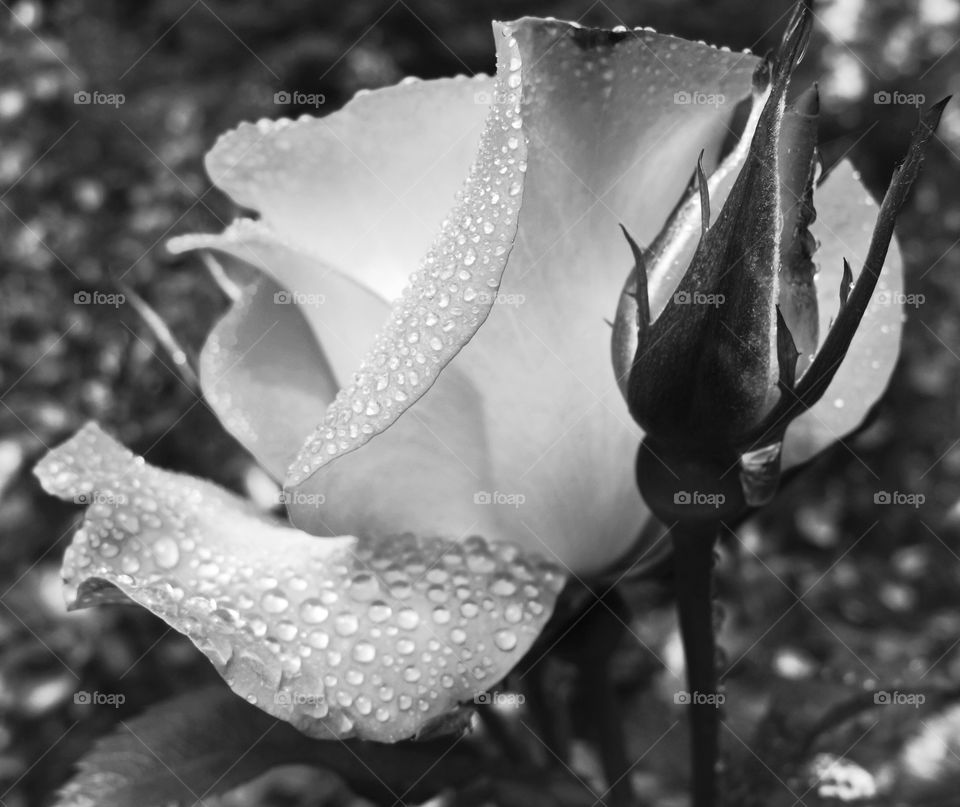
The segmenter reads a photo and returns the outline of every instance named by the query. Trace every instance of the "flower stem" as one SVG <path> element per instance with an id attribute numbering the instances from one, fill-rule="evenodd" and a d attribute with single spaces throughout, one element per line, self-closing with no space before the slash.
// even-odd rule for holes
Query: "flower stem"
<path id="1" fill-rule="evenodd" d="M 716 803 L 716 769 L 718 760 L 720 716 L 716 697 L 719 682 L 715 660 L 716 645 L 713 626 L 712 585 L 713 550 L 718 528 L 713 522 L 679 523 L 673 530 L 675 581 L 678 613 L 687 670 L 687 683 L 690 695 L 688 707 L 691 741 L 692 807 L 713 807 Z"/>

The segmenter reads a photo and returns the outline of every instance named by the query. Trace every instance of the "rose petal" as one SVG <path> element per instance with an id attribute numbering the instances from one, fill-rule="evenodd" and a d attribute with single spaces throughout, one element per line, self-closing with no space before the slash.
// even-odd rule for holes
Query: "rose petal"
<path id="1" fill-rule="evenodd" d="M 413 81 L 357 96 L 341 110 L 326 117 L 246 123 L 222 136 L 206 158 L 207 172 L 216 184 L 243 206 L 256 209 L 279 236 L 331 266 L 335 266 L 389 301 L 398 296 L 435 236 L 440 221 L 450 209 L 474 159 L 491 97 L 492 79 L 484 77 Z"/>
<path id="2" fill-rule="evenodd" d="M 312 427 L 318 410 L 333 399 L 337 388 L 331 370 L 297 306 L 276 304 L 281 288 L 261 274 L 257 279 L 242 286 L 241 296 L 211 332 L 201 353 L 199 367 L 200 382 L 206 399 L 229 432 L 250 451 L 270 473 L 280 480 L 302 442 L 302 435 Z"/>
<path id="3" fill-rule="evenodd" d="M 611 316 L 632 259 L 617 224 L 622 221 L 645 239 L 652 238 L 682 193 L 701 148 L 717 150 L 736 100 L 749 94 L 755 59 L 643 31 L 619 33 L 585 31 L 567 23 L 526 20 L 511 26 L 519 45 L 529 157 L 518 240 L 498 294 L 485 298 L 490 317 L 437 380 L 435 390 L 452 384 L 457 369 L 480 391 L 501 522 L 512 540 L 549 550 L 580 573 L 607 566 L 633 542 L 646 514 L 633 480 L 633 464 L 639 436 L 624 407 L 609 366 L 609 330 L 603 318 Z M 302 467 L 287 482 L 295 483 L 331 458 L 352 451 L 393 422 L 417 398 L 413 394 L 397 405 L 371 393 L 376 363 L 417 358 L 407 340 L 429 341 L 422 325 L 433 315 L 441 323 L 447 318 L 430 286 L 436 279 L 422 272 L 381 338 L 382 354 L 369 357 L 357 383 L 328 410 L 326 429 L 308 447 Z M 673 103 L 679 90 L 725 93 L 729 102 L 718 106 Z M 364 407 L 372 399 L 391 415 L 369 418 L 350 415 L 355 403 Z M 474 327 L 455 327 L 456 343 L 443 342 L 441 354 L 448 357 L 471 336 Z M 376 454 L 379 437 L 356 452 Z M 430 479 L 450 466 L 439 459 Z M 425 361 L 436 367 L 427 349 L 421 346 Z M 435 370 L 425 379 L 425 387 L 436 378 Z"/>
<path id="4" fill-rule="evenodd" d="M 288 487 L 297 486 L 333 458 L 359 448 L 375 434 L 388 427 L 431 386 L 440 370 L 451 360 L 488 315 L 516 232 L 526 151 L 519 110 L 520 60 L 515 39 L 495 24 L 499 68 L 494 95 L 476 157 L 457 205 L 442 222 L 441 230 L 401 297 L 395 302 L 391 318 L 376 338 L 373 349 L 364 357 L 349 386 L 343 388 L 325 414 L 323 424 L 310 436 L 288 474 Z"/>
<path id="5" fill-rule="evenodd" d="M 176 253 L 202 248 L 216 249 L 254 266 L 271 277 L 286 293 L 277 301 L 282 305 L 298 308 L 321 346 L 338 381 L 347 380 L 389 314 L 389 305 L 385 299 L 287 241 L 267 225 L 247 219 L 238 219 L 219 235 L 188 235 L 170 239 L 167 248 Z M 307 430 L 300 434 L 300 443 L 316 424 L 323 409 L 318 407 Z M 223 384 L 230 385 L 227 377 Z"/>
<path id="6" fill-rule="evenodd" d="M 449 367 L 450 377 L 445 384 L 436 384 L 409 413 L 362 450 L 352 452 L 325 466 L 286 495 L 291 522 L 312 534 L 334 535 L 346 532 L 384 538 L 401 529 L 419 534 L 439 534 L 457 538 L 477 533 L 524 543 L 525 533 L 512 534 L 500 521 L 504 507 L 477 506 L 477 497 L 496 488 L 490 468 L 489 449 L 481 392 L 455 367 Z M 413 374 L 409 371 L 392 376 Z"/>
<path id="7" fill-rule="evenodd" d="M 71 608 L 118 600 L 118 590 L 187 635 L 211 660 L 236 693 L 314 737 L 353 736 L 390 742 L 407 736 L 499 680 L 527 651 L 548 617 L 563 579 L 554 567 L 507 544 L 488 544 L 478 536 L 459 543 L 404 535 L 377 542 L 345 536 L 321 540 L 271 520 L 234 495 L 205 481 L 151 467 L 90 423 L 73 438 L 47 455 L 35 471 L 46 491 L 65 499 L 86 496 L 92 503 L 65 556 L 63 572 Z"/>
<path id="8" fill-rule="evenodd" d="M 903 280 L 901 255 L 895 238 L 891 245 L 875 294 L 847 353 L 825 396 L 811 409 L 795 420 L 788 428 L 784 445 L 784 467 L 806 461 L 856 428 L 885 391 L 898 357 L 903 315 L 902 294 Z M 864 188 L 852 166 L 846 160 L 834 169 L 813 195 L 818 216 L 811 229 L 820 245 L 812 257 L 819 268 L 816 280 L 820 323 L 819 328 L 821 343 L 838 311 L 844 257 L 849 260 L 856 276 L 863 264 L 878 212 L 878 205 Z"/>
<path id="9" fill-rule="evenodd" d="M 389 311 L 388 305 L 363 287 L 285 245 L 262 224 L 240 220 L 220 236 L 188 236 L 173 240 L 173 250 L 210 246 L 254 263 L 273 277 L 279 277 L 285 289 L 298 288 L 310 291 L 280 294 L 285 303 L 274 304 L 276 290 L 258 297 L 264 313 L 251 323 L 242 322 L 251 312 L 247 306 L 236 305 L 230 316 L 250 336 L 226 354 L 213 334 L 203 353 L 222 357 L 214 373 L 201 374 L 201 382 L 216 379 L 216 387 L 204 385 L 204 394 L 224 425 L 282 481 L 303 440 L 315 427 L 318 416 L 332 399 L 330 372 L 321 366 L 324 353 L 346 378 L 359 360 L 355 347 L 370 341 Z M 473 532 L 496 534 L 494 512 L 473 508 L 475 493 L 492 488 L 479 392 L 469 379 L 453 369 L 449 388 L 424 397 L 412 418 L 406 418 L 371 452 L 345 458 L 331 474 L 326 466 L 286 498 L 291 521 L 313 535 L 329 535 L 352 532 L 373 536 L 393 535 L 400 528 L 420 534 L 468 535 Z M 308 332 L 293 356 L 288 354 L 289 340 L 276 340 L 268 329 L 280 317 L 298 318 L 306 317 L 325 350 L 317 351 Z M 267 382 L 258 385 L 242 372 L 235 376 L 231 366 L 253 345 Z M 281 391 L 293 385 L 323 384 L 324 396 L 314 396 L 312 411 L 306 398 L 288 407 Z M 279 438 L 272 452 L 265 440 L 258 439 L 257 428 Z M 370 479 L 381 479 L 375 508 L 370 501 Z M 413 370 L 403 373 L 401 387 L 417 374 Z M 274 380 L 279 386 L 275 392 L 268 387 Z M 305 363 L 297 368 L 290 363 L 301 360 Z"/>

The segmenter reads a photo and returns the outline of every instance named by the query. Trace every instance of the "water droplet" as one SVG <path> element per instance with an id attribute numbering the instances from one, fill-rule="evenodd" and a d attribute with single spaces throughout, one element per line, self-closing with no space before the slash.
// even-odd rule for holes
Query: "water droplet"
<path id="1" fill-rule="evenodd" d="M 355 634 L 359 626 L 359 621 L 355 614 L 349 613 L 345 613 L 337 616 L 335 622 L 335 628 L 338 635 L 346 637 Z"/>
<path id="2" fill-rule="evenodd" d="M 355 660 L 362 663 L 369 663 L 376 657 L 376 650 L 374 645 L 368 642 L 359 642 L 354 647 L 352 655 Z"/>
<path id="3" fill-rule="evenodd" d="M 422 673 L 420 669 L 411 665 L 404 670 L 403 676 L 405 681 L 409 683 L 415 683 L 421 679 Z"/>
<path id="4" fill-rule="evenodd" d="M 180 550 L 178 545 L 172 538 L 166 537 L 161 537 L 153 543 L 152 548 L 155 564 L 162 569 L 172 569 L 178 565 L 180 558 Z"/>
<path id="5" fill-rule="evenodd" d="M 284 641 L 291 641 L 297 636 L 298 630 L 295 624 L 289 621 L 285 620 L 278 623 L 276 630 L 277 636 Z"/>
<path id="6" fill-rule="evenodd" d="M 398 640 L 396 644 L 397 652 L 402 655 L 407 655 L 411 654 L 415 651 L 416 647 L 415 643 L 409 639 L 404 638 Z"/>
<path id="7" fill-rule="evenodd" d="M 349 591 L 352 598 L 358 601 L 364 602 L 369 600 L 376 596 L 379 592 L 379 584 L 375 577 L 371 574 L 366 572 L 362 572 L 357 574 L 352 578 Z"/>
<path id="8" fill-rule="evenodd" d="M 284 612 L 290 603 L 281 590 L 277 589 L 271 589 L 263 594 L 261 598 L 261 606 L 267 613 L 276 614 Z"/>
<path id="9" fill-rule="evenodd" d="M 382 601 L 374 601 L 369 607 L 368 612 L 368 616 L 373 623 L 382 623 L 389 619 L 392 614 L 392 608 L 386 603 Z"/>
<path id="10" fill-rule="evenodd" d="M 360 714 L 365 716 L 370 714 L 372 710 L 372 703 L 368 697 L 360 695 L 356 698 L 355 707 Z"/>
<path id="11" fill-rule="evenodd" d="M 495 632 L 494 637 L 494 642 L 498 648 L 506 652 L 513 650 L 517 646 L 518 640 L 516 635 L 512 630 L 506 629 L 502 629 Z"/>
<path id="12" fill-rule="evenodd" d="M 325 632 L 321 630 L 315 629 L 310 632 L 307 637 L 307 641 L 310 646 L 317 649 L 325 649 L 328 647 L 330 639 L 329 635 Z"/>
<path id="13" fill-rule="evenodd" d="M 491 592 L 498 596 L 507 597 L 512 596 L 516 591 L 516 586 L 514 582 L 508 578 L 503 576 L 498 576 L 494 581 L 490 588 Z"/>
<path id="14" fill-rule="evenodd" d="M 442 606 L 437 606 L 432 612 L 433 620 L 438 624 L 445 624 L 449 622 L 451 618 L 450 610 Z"/>
<path id="15" fill-rule="evenodd" d="M 311 598 L 303 601 L 300 606 L 299 612 L 302 620 L 310 624 L 318 624 L 323 622 L 329 617 L 329 610 L 324 606 L 317 599 Z"/>
<path id="16" fill-rule="evenodd" d="M 402 628 L 408 630 L 412 630 L 416 628 L 420 621 L 420 617 L 417 611 L 411 608 L 402 608 L 397 615 L 397 624 Z"/>

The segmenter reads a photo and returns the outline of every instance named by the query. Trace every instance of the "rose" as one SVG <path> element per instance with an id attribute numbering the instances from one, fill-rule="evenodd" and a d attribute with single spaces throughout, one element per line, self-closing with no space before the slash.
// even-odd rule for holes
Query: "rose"
<path id="1" fill-rule="evenodd" d="M 781 447 L 790 422 L 812 415 L 822 421 L 826 408 L 844 409 L 844 388 L 879 390 L 888 374 L 873 375 L 897 357 L 900 310 L 884 310 L 890 292 L 882 291 L 870 304 L 891 244 L 894 223 L 922 163 L 923 152 L 938 123 L 945 100 L 925 114 L 883 200 L 867 251 L 853 257 L 858 266 L 856 279 L 847 254 L 855 248 L 835 233 L 835 219 L 818 216 L 817 91 L 815 84 L 788 106 L 786 98 L 794 68 L 805 48 L 813 18 L 809 2 L 796 5 L 779 52 L 755 72 L 752 107 L 742 139 L 709 178 L 699 160 L 695 185 L 649 248 L 643 249 L 623 230 L 635 258 L 614 323 L 613 353 L 616 370 L 632 416 L 647 432 L 638 456 L 637 479 L 644 498 L 661 521 L 702 521 L 704 513 L 680 514 L 677 493 L 694 484 L 710 484 L 727 492 L 726 517 L 735 517 L 746 505 L 761 506 L 774 495 L 779 477 Z M 822 249 L 811 231 L 815 220 L 823 221 L 843 253 Z M 853 344 L 860 325 L 869 343 Z M 720 300 L 715 312 L 696 302 Z M 668 284 L 678 290 L 665 300 L 663 290 Z M 833 288 L 833 301 L 817 292 Z M 816 408 L 827 395 L 827 407 Z"/>
<path id="2" fill-rule="evenodd" d="M 117 590 L 158 614 L 206 653 L 236 692 L 308 733 L 392 740 L 405 737 L 502 677 L 530 646 L 545 622 L 566 574 L 589 575 L 609 566 L 629 549 L 646 514 L 630 472 L 640 431 L 630 422 L 608 368 L 610 316 L 631 258 L 616 225 L 651 240 L 683 191 L 691 162 L 701 150 L 716 154 L 737 100 L 747 95 L 756 59 L 644 31 L 597 32 L 555 21 L 525 20 L 498 26 L 499 76 L 403 84 L 362 96 L 328 118 L 247 124 L 223 137 L 207 158 L 208 173 L 240 204 L 261 211 L 260 221 L 238 220 L 221 235 L 182 237 L 173 249 L 214 248 L 225 255 L 225 285 L 237 299 L 202 351 L 200 377 L 207 399 L 225 425 L 287 487 L 291 527 L 208 482 L 150 467 L 91 424 L 40 462 L 36 473 L 50 492 L 67 498 L 95 488 L 104 500 L 91 507 L 64 558 L 64 576 L 73 607 L 114 599 Z M 819 235 L 827 250 L 840 238 L 862 250 L 861 224 L 873 211 L 845 168 L 823 189 L 827 204 L 845 211 L 843 220 Z M 828 413 L 829 428 L 793 430 L 797 456 L 808 456 L 855 422 L 875 390 L 850 399 L 843 421 Z M 325 306 L 274 305 L 274 294 L 293 291 L 322 296 Z M 692 89 L 731 101 L 722 105 L 672 103 L 675 93 Z M 474 501 L 478 491 L 507 491 L 523 508 Z M 498 293 L 522 295 L 524 306 L 494 306 Z M 885 375 L 891 362 L 881 350 L 874 379 Z"/>

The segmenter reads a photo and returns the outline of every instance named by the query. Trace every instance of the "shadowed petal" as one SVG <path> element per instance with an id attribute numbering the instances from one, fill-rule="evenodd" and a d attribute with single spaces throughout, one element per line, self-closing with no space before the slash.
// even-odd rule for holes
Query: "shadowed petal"
<path id="1" fill-rule="evenodd" d="M 895 238 L 891 245 L 874 295 L 845 357 L 825 396 L 788 426 L 784 446 L 784 467 L 805 461 L 859 426 L 869 410 L 884 393 L 898 357 L 903 315 L 903 280 L 901 255 Z M 812 257 L 819 268 L 816 278 L 821 343 L 839 309 L 839 292 L 843 275 L 843 258 L 849 260 L 856 272 L 863 265 L 879 209 L 877 204 L 861 184 L 859 176 L 845 160 L 833 170 L 813 195 L 818 215 L 811 229 L 820 246 Z"/>
<path id="2" fill-rule="evenodd" d="M 498 681 L 528 650 L 549 615 L 563 579 L 553 566 L 508 544 L 489 544 L 477 536 L 458 542 L 402 535 L 378 542 L 346 536 L 321 540 L 265 517 L 241 499 L 209 482 L 151 467 L 90 424 L 39 463 L 35 472 L 47 491 L 62 498 L 86 497 L 92 503 L 64 558 L 63 574 L 71 608 L 131 598 L 189 637 L 207 655 L 237 694 L 315 737 L 347 736 L 390 741 L 413 735 L 425 725 Z"/>
<path id="3" fill-rule="evenodd" d="M 278 304 L 299 309 L 328 360 L 339 386 L 348 378 L 390 313 L 388 301 L 342 272 L 335 270 L 318 258 L 305 252 L 264 223 L 247 219 L 237 219 L 221 234 L 179 236 L 169 241 L 167 246 L 174 254 L 201 248 L 212 248 L 252 265 L 271 277 L 284 292 L 277 300 Z M 316 409 L 308 430 L 300 435 L 300 443 L 320 419 L 323 407 Z"/>
<path id="4" fill-rule="evenodd" d="M 441 534 L 455 539 L 477 533 L 523 542 L 527 531 L 500 525 L 503 512 L 517 513 L 516 507 L 498 507 L 493 501 L 476 503 L 497 488 L 491 470 L 482 392 L 456 367 L 450 367 L 446 383 L 434 385 L 412 410 L 362 450 L 349 453 L 323 467 L 295 489 L 287 492 L 288 510 L 292 523 L 312 534 L 334 535 L 346 532 L 383 537 L 395 534 L 399 528 L 419 534 Z M 416 373 L 409 371 L 394 374 L 394 383 L 403 376 Z"/>
<path id="5" fill-rule="evenodd" d="M 227 430 L 250 451 L 275 478 L 282 479 L 286 468 L 302 443 L 302 436 L 313 424 L 318 410 L 331 401 L 336 393 L 336 381 L 298 306 L 276 304 L 281 288 L 263 275 L 242 286 L 241 296 L 210 333 L 200 356 L 199 377 L 205 397 Z"/>

